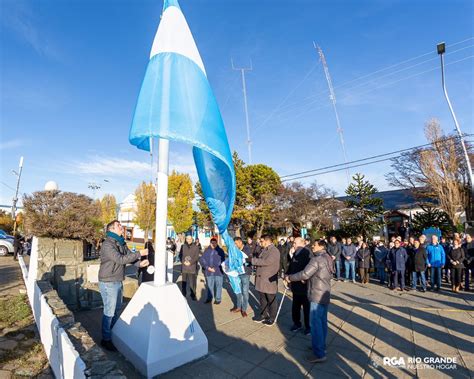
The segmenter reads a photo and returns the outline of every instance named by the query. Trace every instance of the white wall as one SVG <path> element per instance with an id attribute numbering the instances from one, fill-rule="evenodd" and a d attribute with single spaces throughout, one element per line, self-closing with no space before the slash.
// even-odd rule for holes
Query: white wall
<path id="1" fill-rule="evenodd" d="M 59 322 L 49 306 L 36 281 L 38 249 L 38 240 L 34 236 L 30 260 L 30 267 L 28 271 L 22 257 L 19 257 L 19 262 L 27 290 L 29 300 L 40 336 L 41 341 L 53 372 L 56 378 L 75 379 L 80 379 L 85 378 L 84 372 L 86 368 L 85 364 L 82 360 L 72 344 L 64 329 L 59 326 Z"/>

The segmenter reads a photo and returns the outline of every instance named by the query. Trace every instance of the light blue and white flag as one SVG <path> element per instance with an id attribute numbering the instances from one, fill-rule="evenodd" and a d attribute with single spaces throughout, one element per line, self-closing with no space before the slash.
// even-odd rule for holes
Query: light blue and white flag
<path id="1" fill-rule="evenodd" d="M 195 164 L 205 199 L 213 219 L 228 249 L 229 259 L 229 271 L 243 273 L 243 255 L 237 248 L 227 230 L 234 206 L 236 184 L 235 173 L 231 154 L 222 118 L 215 98 L 208 81 L 203 63 L 189 28 L 177 0 L 165 0 L 161 20 L 152 47 L 149 61 L 136 106 L 129 137 L 130 143 L 141 149 L 149 151 L 151 136 L 192 144 Z M 238 276 L 228 276 L 235 293 L 240 293 L 240 281 Z"/>

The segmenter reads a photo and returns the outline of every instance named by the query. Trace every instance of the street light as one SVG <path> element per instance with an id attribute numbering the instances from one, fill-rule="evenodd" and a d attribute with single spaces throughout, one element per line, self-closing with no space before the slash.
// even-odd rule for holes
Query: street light
<path id="1" fill-rule="evenodd" d="M 463 133 L 462 133 L 458 122 L 449 98 L 447 91 L 445 82 L 444 61 L 444 54 L 446 50 L 446 47 L 444 42 L 437 44 L 437 52 L 440 57 L 441 61 L 441 65 L 442 85 L 445 97 L 449 107 L 452 117 L 454 121 L 457 132 L 459 136 L 465 158 L 466 162 L 471 193 L 471 200 L 474 195 L 474 183 L 472 169 L 468 153 L 464 139 Z"/>
<path id="2" fill-rule="evenodd" d="M 12 217 L 14 221 L 14 225 L 13 232 L 15 235 L 17 225 L 16 214 L 16 206 L 18 199 L 18 195 L 23 165 L 23 160 L 24 160 L 23 156 L 21 156 L 19 164 L 19 171 L 17 172 L 14 170 L 11 171 L 17 176 L 17 184 L 15 193 L 15 197 L 13 198 L 12 213 Z"/>

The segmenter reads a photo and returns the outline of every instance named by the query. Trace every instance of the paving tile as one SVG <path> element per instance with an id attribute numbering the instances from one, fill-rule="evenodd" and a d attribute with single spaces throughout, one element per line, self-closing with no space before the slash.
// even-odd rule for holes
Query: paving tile
<path id="1" fill-rule="evenodd" d="M 222 368 L 217 366 L 212 363 L 207 359 L 206 359 L 199 362 L 188 367 L 184 367 L 184 373 L 194 378 L 226 379 L 230 379 L 237 378 L 236 376 L 222 370 Z"/>
<path id="2" fill-rule="evenodd" d="M 257 367 L 254 369 L 249 373 L 242 378 L 247 379 L 257 379 L 281 378 L 285 377 L 273 372 L 265 369 L 261 367 Z"/>
<path id="3" fill-rule="evenodd" d="M 277 373 L 286 377 L 298 378 L 299 377 L 304 377 L 311 368 L 314 365 L 306 360 L 307 356 L 310 355 L 310 351 L 302 351 L 302 350 L 290 347 L 285 347 L 273 354 L 258 366 Z"/>
<path id="4" fill-rule="evenodd" d="M 219 351 L 209 355 L 207 361 L 227 372 L 240 378 L 251 371 L 255 366 L 255 365 L 241 359 L 236 356 L 231 354 L 224 351 Z"/>
<path id="5" fill-rule="evenodd" d="M 250 363 L 255 364 L 259 364 L 269 356 L 273 352 L 266 349 L 250 343 L 246 341 L 240 341 L 228 346 L 223 350 L 231 354 L 236 356 Z"/>

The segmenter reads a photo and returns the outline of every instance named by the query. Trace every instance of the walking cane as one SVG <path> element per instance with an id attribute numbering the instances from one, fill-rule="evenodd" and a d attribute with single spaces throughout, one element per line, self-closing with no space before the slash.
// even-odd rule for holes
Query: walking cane
<path id="1" fill-rule="evenodd" d="M 278 317 L 280 313 L 284 300 L 285 299 L 288 288 L 288 287 L 285 286 L 285 291 L 284 289 L 283 297 L 279 306 L 279 308 L 277 312 L 277 314 L 274 321 L 274 325 L 275 325 L 278 319 Z"/>

